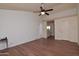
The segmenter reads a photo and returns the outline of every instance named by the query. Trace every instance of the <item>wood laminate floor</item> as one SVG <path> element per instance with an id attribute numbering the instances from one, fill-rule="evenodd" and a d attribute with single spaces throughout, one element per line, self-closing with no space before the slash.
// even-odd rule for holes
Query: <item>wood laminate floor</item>
<path id="1" fill-rule="evenodd" d="M 70 41 L 60 40 L 46 39 L 38 39 L 40 40 L 36 40 L 20 45 L 15 47 L 9 48 L 7 54 L 1 54 L 3 55 L 16 56 L 79 56 L 79 47 L 76 43 L 68 42 Z"/>

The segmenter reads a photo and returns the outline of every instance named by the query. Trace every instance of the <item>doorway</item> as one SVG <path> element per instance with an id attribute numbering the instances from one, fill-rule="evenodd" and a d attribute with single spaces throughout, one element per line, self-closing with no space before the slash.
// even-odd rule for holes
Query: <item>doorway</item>
<path id="1" fill-rule="evenodd" d="M 55 39 L 55 29 L 54 20 L 52 21 L 47 21 L 47 27 L 46 25 L 47 31 L 47 38 L 50 39 Z"/>

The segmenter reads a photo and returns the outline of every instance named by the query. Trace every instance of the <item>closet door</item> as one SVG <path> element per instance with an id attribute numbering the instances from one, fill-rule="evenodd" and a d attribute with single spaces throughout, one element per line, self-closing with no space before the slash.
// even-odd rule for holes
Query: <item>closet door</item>
<path id="1" fill-rule="evenodd" d="M 60 40 L 67 40 L 68 38 L 68 24 L 67 20 L 62 19 L 60 20 L 55 20 L 55 39 Z"/>
<path id="2" fill-rule="evenodd" d="M 69 25 L 67 20 L 61 20 L 62 25 L 61 26 L 61 39 L 66 40 L 68 40 L 68 35 L 69 30 L 68 26 L 69 28 L 68 24 Z"/>
<path id="3" fill-rule="evenodd" d="M 66 19 L 55 20 L 55 39 L 60 40 L 66 40 L 74 42 L 78 42 L 78 30 L 77 21 L 77 17 L 75 15 L 74 17 L 64 18 Z"/>

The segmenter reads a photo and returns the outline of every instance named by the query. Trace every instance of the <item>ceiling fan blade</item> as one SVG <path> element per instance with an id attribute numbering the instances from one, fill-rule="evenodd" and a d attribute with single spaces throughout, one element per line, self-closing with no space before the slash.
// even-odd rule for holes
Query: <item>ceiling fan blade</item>
<path id="1" fill-rule="evenodd" d="M 44 14 L 48 15 L 50 14 L 46 13 Z"/>
<path id="2" fill-rule="evenodd" d="M 43 7 L 40 7 L 41 11 L 43 11 Z"/>
<path id="3" fill-rule="evenodd" d="M 46 11 L 52 11 L 54 9 L 49 9 L 44 11 L 48 12 Z"/>

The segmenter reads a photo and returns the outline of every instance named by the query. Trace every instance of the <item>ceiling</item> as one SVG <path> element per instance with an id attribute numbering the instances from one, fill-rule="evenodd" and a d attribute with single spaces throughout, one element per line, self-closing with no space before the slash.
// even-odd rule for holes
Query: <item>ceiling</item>
<path id="1" fill-rule="evenodd" d="M 0 9 L 5 9 L 16 10 L 29 11 L 31 12 L 36 11 L 40 11 L 40 9 L 39 9 L 41 5 L 41 3 L 0 3 Z M 61 3 L 45 3 L 44 6 L 45 4 L 45 9 L 54 8 L 52 7 L 60 4 Z"/>
<path id="2" fill-rule="evenodd" d="M 15 10 L 27 11 L 32 12 L 36 11 L 40 11 L 40 9 L 41 3 L 0 3 L 0 9 L 4 9 Z M 47 13 L 50 13 L 48 14 L 54 13 L 61 12 L 61 11 L 73 8 L 76 8 L 77 3 L 44 3 L 44 8 L 47 9 L 55 9 L 52 11 Z"/>

